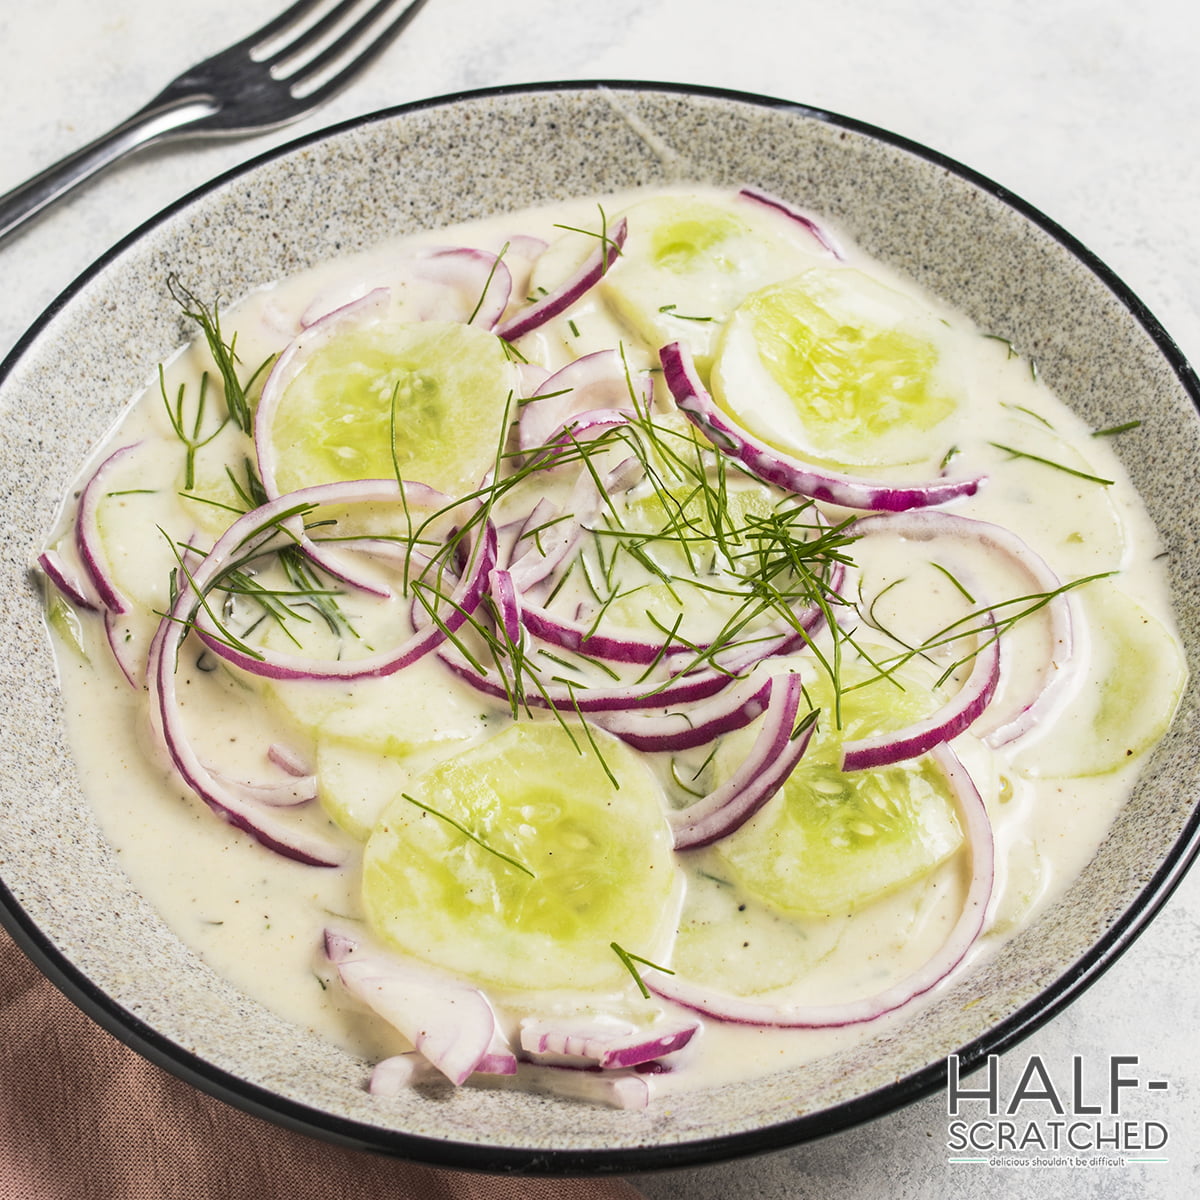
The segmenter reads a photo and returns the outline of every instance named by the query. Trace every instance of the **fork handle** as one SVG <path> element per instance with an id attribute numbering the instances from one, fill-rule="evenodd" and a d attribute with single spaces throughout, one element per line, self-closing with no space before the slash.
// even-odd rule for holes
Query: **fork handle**
<path id="1" fill-rule="evenodd" d="M 152 103 L 107 133 L 65 157 L 0 198 L 0 241 L 37 214 L 76 187 L 125 156 L 150 143 L 166 137 L 212 113 L 215 105 L 203 100 L 190 100 L 183 103 L 168 104 Z"/>

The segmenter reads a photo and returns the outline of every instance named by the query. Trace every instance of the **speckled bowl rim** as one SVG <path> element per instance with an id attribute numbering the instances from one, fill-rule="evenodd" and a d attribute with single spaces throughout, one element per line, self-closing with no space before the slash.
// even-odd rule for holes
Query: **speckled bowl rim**
<path id="1" fill-rule="evenodd" d="M 117 1003 L 61 952 L 0 880 L 0 919 L 35 963 L 82 1010 L 140 1054 L 197 1087 L 244 1110 L 297 1131 L 347 1146 L 465 1170 L 555 1175 L 613 1174 L 697 1165 L 784 1148 L 845 1129 L 900 1108 L 945 1085 L 944 1059 L 855 1099 L 768 1126 L 688 1142 L 591 1149 L 545 1147 L 535 1150 L 442 1140 L 369 1126 L 299 1103 L 233 1075 L 175 1043 Z M 937 152 L 898 135 L 857 120 L 776 98 L 697 85 L 634 81 L 574 80 L 506 86 L 455 93 L 385 109 L 313 132 L 246 161 L 171 204 L 101 256 L 49 305 L 0 366 L 0 387 L 50 323 L 92 281 L 148 233 L 232 181 L 260 167 L 358 127 L 463 102 L 513 96 L 596 90 L 677 94 L 788 112 L 880 142 L 954 176 L 1005 204 L 1055 242 L 1106 287 L 1147 334 L 1195 408 L 1200 409 L 1200 387 L 1191 368 L 1164 329 L 1126 285 L 1088 249 L 1042 213 L 990 179 Z M 1145 886 L 1103 936 L 1030 1002 L 957 1051 L 965 1074 L 989 1055 L 1004 1052 L 1058 1013 L 1089 986 L 1133 943 L 1159 911 L 1200 851 L 1200 812 L 1195 808 Z"/>

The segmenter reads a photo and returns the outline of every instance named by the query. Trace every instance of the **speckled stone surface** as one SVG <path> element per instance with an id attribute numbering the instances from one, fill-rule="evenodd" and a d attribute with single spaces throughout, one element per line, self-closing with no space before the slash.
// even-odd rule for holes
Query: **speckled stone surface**
<path id="1" fill-rule="evenodd" d="M 2 545 L 4 733 L 0 743 L 0 875 L 53 951 L 151 1030 L 150 1052 L 177 1058 L 185 1072 L 234 1076 L 251 1102 L 278 1094 L 285 1119 L 306 1123 L 306 1109 L 333 1115 L 338 1136 L 380 1141 L 434 1160 L 453 1158 L 446 1141 L 494 1148 L 497 1166 L 529 1161 L 542 1148 L 566 1153 L 559 1166 L 596 1166 L 599 1151 L 627 1168 L 708 1158 L 723 1139 L 741 1151 L 779 1144 L 754 1132 L 850 1104 L 834 1125 L 890 1107 L 879 1089 L 938 1070 L 947 1053 L 980 1040 L 999 1023 L 1015 1031 L 1046 989 L 1067 994 L 1173 852 L 1196 802 L 1196 670 L 1183 713 L 1097 858 L 1069 893 L 1036 927 L 906 1025 L 854 1052 L 798 1072 L 685 1099 L 647 1115 L 584 1109 L 542 1097 L 467 1090 L 446 1101 L 416 1094 L 384 1111 L 359 1089 L 363 1066 L 301 1034 L 227 988 L 171 936 L 125 884 L 79 795 L 57 717 L 54 680 L 29 569 L 63 491 L 106 427 L 183 335 L 163 282 L 174 271 L 200 293 L 235 295 L 315 261 L 395 233 L 564 197 L 660 182 L 754 183 L 833 218 L 859 241 L 1030 354 L 1063 397 L 1097 425 L 1138 416 L 1146 425 L 1119 446 L 1173 558 L 1176 607 L 1194 663 L 1200 629 L 1195 584 L 1197 550 L 1191 500 L 1200 434 L 1193 402 L 1157 336 L 1066 242 L 944 163 L 798 107 L 672 90 L 569 87 L 476 97 L 377 117 L 257 166 L 178 209 L 83 282 L 26 346 L 0 389 L 5 422 L 0 491 L 7 511 L 23 515 Z"/>

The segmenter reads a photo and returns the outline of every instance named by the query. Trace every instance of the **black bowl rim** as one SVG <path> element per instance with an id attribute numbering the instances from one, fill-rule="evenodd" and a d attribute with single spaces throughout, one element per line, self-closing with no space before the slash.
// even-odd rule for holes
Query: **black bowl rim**
<path id="1" fill-rule="evenodd" d="M 26 954 L 65 996 L 102 1027 L 145 1058 L 197 1088 L 237 1108 L 291 1130 L 345 1147 L 452 1169 L 513 1175 L 594 1176 L 695 1167 L 782 1150 L 840 1132 L 914 1103 L 946 1084 L 946 1065 L 938 1062 L 852 1101 L 761 1128 L 682 1143 L 611 1149 L 527 1149 L 447 1141 L 361 1124 L 294 1102 L 224 1071 L 173 1042 L 111 999 L 54 946 L 0 879 L 0 920 Z M 630 80 L 560 80 L 465 90 L 389 107 L 328 126 L 269 149 L 220 174 L 159 211 L 101 255 L 47 306 L 0 365 L 0 386 L 52 319 L 97 275 L 148 232 L 231 180 L 317 141 L 398 116 L 469 101 L 524 94 L 601 90 L 672 93 L 788 111 L 883 142 L 948 171 L 1006 204 L 1054 239 L 1103 283 L 1142 326 L 1200 412 L 1200 381 L 1172 338 L 1133 291 L 1091 251 L 1045 214 L 986 176 L 926 146 L 866 122 L 777 97 L 704 85 Z M 1167 901 L 1200 852 L 1200 810 L 1196 809 L 1152 878 L 1104 936 L 1031 1002 L 956 1053 L 964 1076 L 994 1055 L 1002 1054 L 1049 1021 L 1094 983 L 1139 937 Z"/>

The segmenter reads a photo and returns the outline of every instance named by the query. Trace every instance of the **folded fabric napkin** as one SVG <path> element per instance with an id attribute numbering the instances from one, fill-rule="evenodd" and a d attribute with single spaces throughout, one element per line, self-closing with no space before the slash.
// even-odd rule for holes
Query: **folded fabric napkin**
<path id="1" fill-rule="evenodd" d="M 516 1178 L 441 1170 L 344 1149 L 273 1126 L 194 1089 L 148 1062 L 86 1017 L 35 968 L 4 931 L 0 930 L 0 1200 L 425 1200 L 638 1200 L 640 1193 L 623 1181 Z"/>

